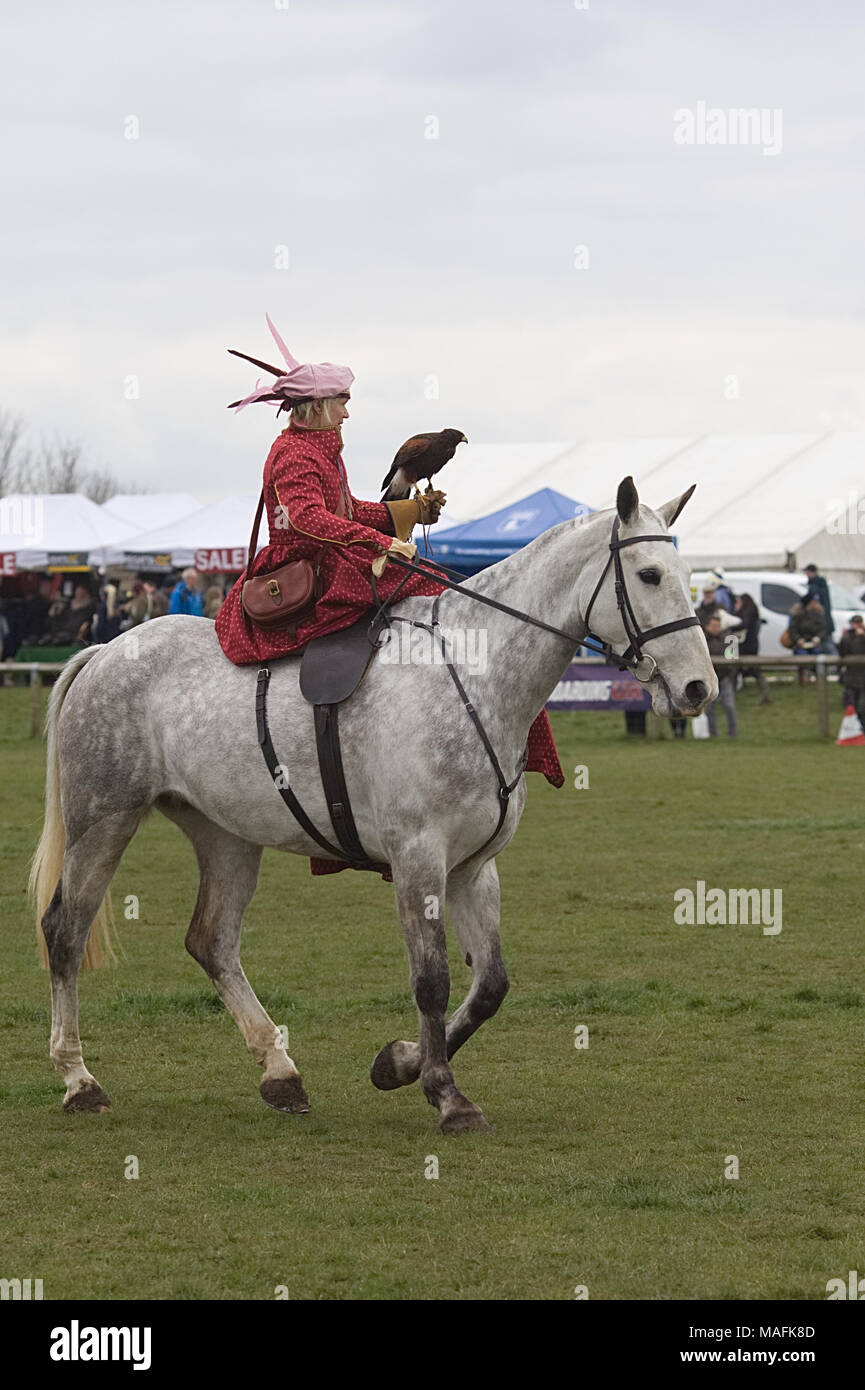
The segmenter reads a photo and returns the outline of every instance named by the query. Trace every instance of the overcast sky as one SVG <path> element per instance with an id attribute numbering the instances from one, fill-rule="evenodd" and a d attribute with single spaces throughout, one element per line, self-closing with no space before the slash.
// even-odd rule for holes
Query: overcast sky
<path id="1" fill-rule="evenodd" d="M 206 499 L 226 490 L 254 490 L 274 429 L 273 407 L 255 406 L 235 416 L 225 404 L 253 388 L 256 370 L 225 354 L 230 346 L 273 360 L 266 309 L 299 359 L 345 362 L 356 372 L 345 456 L 355 492 L 373 496 L 397 445 L 412 431 L 456 425 L 475 442 L 573 440 L 594 436 L 865 429 L 863 223 L 865 9 L 853 0 L 681 0 L 671 3 L 552 0 L 402 0 L 379 4 L 325 0 L 115 0 L 5 5 L 0 62 L 2 153 L 0 408 L 25 417 L 35 438 L 61 435 L 82 440 L 89 462 L 154 490 L 188 490 Z M 781 110 L 780 152 L 765 154 L 760 144 L 677 144 L 675 111 L 720 108 Z"/>

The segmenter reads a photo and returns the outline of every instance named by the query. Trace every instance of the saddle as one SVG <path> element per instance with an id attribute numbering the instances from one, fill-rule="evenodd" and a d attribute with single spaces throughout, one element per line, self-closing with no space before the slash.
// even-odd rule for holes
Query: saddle
<path id="1" fill-rule="evenodd" d="M 310 640 L 302 651 L 300 675 L 300 690 L 307 702 L 315 706 L 342 703 L 352 695 L 364 676 L 379 643 L 379 637 L 386 624 L 385 615 L 381 609 L 371 608 L 351 626 Z"/>
<path id="2" fill-rule="evenodd" d="M 279 763 L 269 732 L 266 705 L 270 668 L 266 662 L 259 668 L 256 701 L 258 739 L 273 781 L 291 812 L 314 841 L 330 854 L 346 860 L 355 868 L 389 873 L 389 866 L 371 860 L 361 844 L 351 810 L 343 769 L 338 720 L 338 706 L 352 695 L 362 681 L 378 647 L 380 634 L 388 621 L 382 609 L 371 608 L 349 627 L 311 640 L 302 651 L 299 689 L 313 707 L 318 761 L 331 822 L 339 846 L 332 844 L 315 826 L 286 782 L 285 770 Z"/>

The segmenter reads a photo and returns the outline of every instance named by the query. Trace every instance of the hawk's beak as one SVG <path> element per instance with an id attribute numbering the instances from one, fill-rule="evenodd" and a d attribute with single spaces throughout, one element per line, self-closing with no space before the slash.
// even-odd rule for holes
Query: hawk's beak
<path id="1" fill-rule="evenodd" d="M 467 437 L 463 434 L 461 436 L 460 442 L 463 442 L 468 443 Z"/>

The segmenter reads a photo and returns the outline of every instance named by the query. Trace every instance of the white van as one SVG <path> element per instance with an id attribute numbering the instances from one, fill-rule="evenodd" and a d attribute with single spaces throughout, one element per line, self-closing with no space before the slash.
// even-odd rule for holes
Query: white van
<path id="1" fill-rule="evenodd" d="M 781 633 L 786 629 L 791 608 L 804 594 L 807 588 L 807 575 L 797 572 L 775 571 L 725 571 L 725 581 L 734 595 L 749 594 L 757 605 L 764 622 L 759 629 L 759 652 L 768 655 L 790 655 L 780 642 Z M 865 614 L 865 604 L 857 602 L 856 595 L 833 581 L 828 579 L 834 629 L 833 639 L 837 645 L 854 612 Z M 691 594 L 696 607 L 700 603 L 708 571 L 692 572 L 690 579 Z"/>

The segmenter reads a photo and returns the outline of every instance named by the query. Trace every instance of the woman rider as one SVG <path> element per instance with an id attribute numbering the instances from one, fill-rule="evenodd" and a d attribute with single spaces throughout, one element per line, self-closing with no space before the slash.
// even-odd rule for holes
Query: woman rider
<path id="1" fill-rule="evenodd" d="M 279 401 L 279 412 L 290 410 L 288 427 L 275 439 L 264 466 L 263 487 L 270 539 L 232 588 L 216 619 L 216 633 L 227 656 L 238 665 L 274 659 L 300 649 L 311 639 L 350 625 L 375 602 L 371 581 L 373 566 L 377 575 L 387 553 L 413 559 L 417 547 L 406 540 L 414 523 L 435 523 L 445 499 L 441 491 L 387 504 L 359 500 L 351 494 L 342 458 L 341 423 L 347 418 L 353 372 L 347 367 L 329 363 L 301 364 L 293 358 L 268 318 L 268 323 L 286 364 L 286 372 L 234 405 L 237 411 L 256 401 Z M 241 600 L 243 581 L 303 557 L 319 565 L 323 592 L 311 616 L 294 627 L 262 629 L 246 615 Z M 440 593 L 444 587 L 433 578 L 390 565 L 376 581 L 379 598 L 387 601 L 399 587 L 399 598 Z"/>
<path id="2" fill-rule="evenodd" d="M 347 418 L 353 372 L 347 367 L 329 363 L 301 364 L 292 356 L 268 317 L 268 324 L 286 365 L 286 372 L 249 358 L 276 378 L 234 405 L 237 411 L 254 402 L 279 402 L 279 412 L 290 410 L 289 425 L 274 441 L 264 466 L 263 489 L 269 528 L 269 543 L 253 558 L 226 598 L 216 620 L 216 634 L 225 653 L 237 665 L 276 659 L 300 649 L 311 639 L 353 624 L 375 601 L 371 583 L 374 571 L 379 599 L 435 595 L 446 587 L 428 574 L 411 574 L 401 566 L 385 564 L 388 553 L 412 559 L 417 548 L 407 540 L 413 525 L 435 523 L 445 499 L 441 491 L 385 504 L 356 499 L 351 493 L 342 459 L 341 422 Z M 294 627 L 264 629 L 249 619 L 240 601 L 244 579 L 269 572 L 299 557 L 319 564 L 323 590 L 312 617 Z M 553 785 L 562 786 L 564 779 L 545 709 L 540 711 L 529 732 L 527 770 L 542 772 Z"/>

